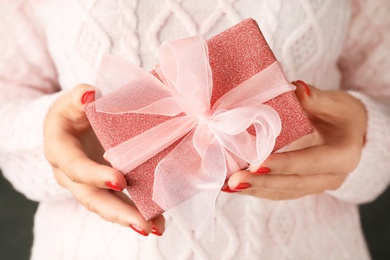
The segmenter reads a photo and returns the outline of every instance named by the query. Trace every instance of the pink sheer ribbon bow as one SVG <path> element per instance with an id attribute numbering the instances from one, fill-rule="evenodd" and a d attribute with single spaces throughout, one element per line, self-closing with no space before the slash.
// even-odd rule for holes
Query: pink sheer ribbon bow
<path id="1" fill-rule="evenodd" d="M 156 69 L 161 81 L 146 71 L 126 61 L 110 55 L 105 55 L 100 66 L 97 86 L 104 97 L 96 99 L 96 109 L 101 112 L 118 114 L 125 113 L 145 114 L 170 116 L 170 119 L 106 151 L 105 158 L 117 169 L 124 173 L 129 172 L 178 140 L 184 138 L 167 156 L 160 161 L 155 171 L 153 199 L 162 209 L 171 211 L 175 218 L 180 220 L 201 235 L 212 235 L 215 200 L 228 175 L 249 165 L 260 165 L 272 151 L 277 137 L 281 130 L 281 122 L 276 110 L 262 103 L 295 88 L 286 79 L 279 63 L 275 63 L 225 94 L 211 106 L 210 102 L 213 89 L 212 76 L 206 43 L 198 37 L 162 43 L 160 50 L 160 66 Z M 249 134 L 246 129 L 254 125 L 256 136 Z"/>

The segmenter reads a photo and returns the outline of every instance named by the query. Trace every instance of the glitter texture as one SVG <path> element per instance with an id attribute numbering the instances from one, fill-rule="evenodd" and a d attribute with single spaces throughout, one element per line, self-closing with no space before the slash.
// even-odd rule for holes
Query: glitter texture
<path id="1" fill-rule="evenodd" d="M 265 40 L 256 23 L 253 19 L 247 19 L 212 38 L 207 41 L 213 77 L 213 84 L 212 104 L 224 94 L 242 82 L 261 71 L 277 60 Z M 165 116 L 134 114 L 124 114 L 116 115 L 96 112 L 94 103 L 89 103 L 86 108 L 86 112 L 92 127 L 105 150 L 115 146 L 170 118 Z M 152 199 L 153 190 L 154 170 L 160 160 L 166 156 L 180 141 L 181 139 L 129 173 L 125 173 L 128 184 L 127 188 L 132 199 L 145 219 L 149 220 L 164 212 Z M 282 123 L 282 131 L 276 141 L 275 151 L 313 131 L 312 127 L 293 92 L 288 92 L 264 103 L 271 106 L 279 113 Z"/>

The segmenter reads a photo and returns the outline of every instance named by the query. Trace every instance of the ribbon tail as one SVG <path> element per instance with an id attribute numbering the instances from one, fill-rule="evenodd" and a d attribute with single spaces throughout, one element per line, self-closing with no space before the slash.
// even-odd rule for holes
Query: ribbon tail
<path id="1" fill-rule="evenodd" d="M 178 220 L 201 236 L 213 238 L 214 209 L 216 198 L 226 178 L 226 162 L 222 146 L 214 140 L 209 146 L 205 154 L 208 160 L 203 160 L 197 152 L 192 143 L 194 133 L 192 132 L 168 155 L 160 162 L 156 169 L 154 183 L 153 199 L 159 206 L 165 210 L 170 210 L 174 218 Z"/>
<path id="2" fill-rule="evenodd" d="M 204 191 L 187 200 L 176 206 L 169 211 L 170 215 L 176 220 L 178 220 L 181 224 L 194 231 L 198 237 L 206 238 L 213 242 L 214 234 L 214 218 L 215 202 L 221 187 L 210 190 Z"/>

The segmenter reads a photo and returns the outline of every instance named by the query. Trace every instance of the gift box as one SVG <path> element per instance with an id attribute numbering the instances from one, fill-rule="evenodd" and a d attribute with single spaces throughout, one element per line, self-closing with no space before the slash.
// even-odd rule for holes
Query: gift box
<path id="1" fill-rule="evenodd" d="M 268 155 L 307 134 L 311 133 L 313 129 L 298 101 L 291 86 L 285 78 L 281 68 L 263 36 L 256 22 L 252 19 L 247 19 L 206 41 L 207 45 L 198 44 L 199 39 L 191 40 L 184 39 L 171 45 L 165 46 L 164 62 L 150 73 L 159 83 L 153 82 L 150 78 L 140 80 L 128 75 L 133 68 L 120 67 L 127 62 L 116 58 L 111 58 L 112 63 L 99 68 L 100 85 L 111 86 L 116 89 L 86 106 L 86 113 L 91 125 L 106 152 L 116 149 L 114 155 L 106 156 L 112 165 L 117 168 L 116 158 L 131 151 L 130 155 L 123 156 L 124 160 L 131 158 L 132 165 L 121 169 L 128 182 L 127 191 L 145 219 L 149 220 L 164 212 L 167 208 L 191 198 L 199 201 L 206 198 L 198 198 L 198 192 L 194 192 L 192 185 L 199 179 L 192 176 L 204 171 L 208 171 L 204 179 L 217 182 L 211 193 L 205 197 L 211 201 L 207 207 L 211 210 L 217 193 L 214 188 L 220 189 L 225 178 L 238 169 L 247 167 L 250 159 L 262 163 L 249 153 L 259 153 L 265 159 Z M 212 71 L 205 70 L 206 77 L 204 85 L 212 84 L 211 93 L 197 91 L 196 86 L 192 86 L 193 75 L 187 71 L 192 66 L 196 67 L 201 63 L 202 74 L 205 66 L 209 66 Z M 167 73 L 163 66 L 171 65 L 173 57 L 189 61 L 186 65 L 172 65 L 182 73 L 187 73 L 184 81 L 190 86 L 184 86 L 182 90 L 177 90 L 172 87 L 172 80 L 183 80 L 177 71 Z M 173 194 L 168 200 L 172 205 L 160 205 L 156 203 L 156 188 L 159 193 L 169 192 Z M 200 105 L 205 100 L 210 103 L 205 113 L 194 115 L 185 111 L 192 111 L 192 104 Z M 162 180 L 169 179 L 162 187 L 156 187 L 155 172 L 157 168 L 166 173 Z M 274 126 L 267 121 L 268 113 L 275 119 L 274 110 L 278 115 L 281 129 L 273 131 Z M 217 181 L 213 180 L 211 172 L 220 168 L 225 172 Z M 188 99 L 197 94 L 202 102 L 182 102 L 183 95 Z M 165 137 L 172 132 L 179 131 L 181 126 L 187 128 L 167 142 Z M 148 84 L 160 84 L 164 84 L 167 88 L 163 90 L 148 89 Z M 203 51 L 202 57 L 194 56 L 192 49 L 192 41 L 196 43 L 195 49 Z M 142 89 L 139 94 L 137 87 L 124 91 L 129 80 Z M 189 204 L 184 207 L 190 217 L 197 208 Z M 250 146 L 254 138 L 263 138 L 260 146 Z M 268 89 L 264 95 L 258 95 L 257 86 Z M 177 124 L 161 130 L 167 122 L 176 120 Z M 179 54 L 173 53 L 183 46 L 184 57 L 178 58 Z M 202 185 L 197 184 L 200 190 L 208 189 L 203 180 Z M 103 109 L 96 108 L 99 101 L 104 102 Z M 166 91 L 172 93 L 176 101 L 172 101 Z M 120 112 L 122 106 L 134 106 L 125 110 Z M 246 131 L 233 129 L 237 124 Z M 176 109 L 176 104 L 183 105 L 185 109 Z M 279 94 L 272 93 L 275 88 L 281 89 Z M 246 123 L 245 118 L 252 118 L 254 122 Z M 130 145 L 117 148 L 130 140 Z M 175 194 L 182 198 L 175 201 Z M 226 117 L 231 117 L 230 121 L 224 122 Z M 263 115 L 257 112 L 264 108 Z M 265 142 L 264 148 L 267 152 L 262 152 L 262 147 Z M 269 137 L 274 134 L 276 141 Z M 159 137 L 160 130 L 165 132 Z M 165 144 L 159 145 L 161 139 Z M 192 169 L 197 162 L 196 170 Z M 197 204 L 198 209 L 204 207 Z M 204 66 L 204 56 L 207 60 Z M 148 152 L 149 147 L 154 152 Z M 143 155 L 138 155 L 139 149 Z M 161 99 L 155 97 L 163 95 Z M 244 149 L 240 145 L 249 147 Z"/>

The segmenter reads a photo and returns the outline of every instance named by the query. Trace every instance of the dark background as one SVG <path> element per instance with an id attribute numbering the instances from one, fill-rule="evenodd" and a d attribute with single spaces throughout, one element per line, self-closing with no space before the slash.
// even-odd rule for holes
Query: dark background
<path id="1" fill-rule="evenodd" d="M 37 204 L 28 200 L 22 195 L 14 190 L 8 181 L 4 179 L 0 171 L 0 259 L 6 259 L 19 260 L 29 259 L 30 249 L 32 242 L 32 234 L 33 216 L 36 210 Z M 371 254 L 374 260 L 379 259 L 390 259 L 390 189 L 389 189 L 379 197 L 375 202 L 360 206 L 363 231 L 364 230 Z"/>

